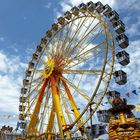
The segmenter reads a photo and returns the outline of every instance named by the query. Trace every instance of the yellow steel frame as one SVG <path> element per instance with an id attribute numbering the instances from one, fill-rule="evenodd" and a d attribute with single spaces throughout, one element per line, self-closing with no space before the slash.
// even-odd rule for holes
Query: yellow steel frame
<path id="1" fill-rule="evenodd" d="M 64 129 L 67 129 L 66 134 L 67 138 L 70 138 L 70 133 L 68 129 L 67 128 L 67 124 L 66 119 L 63 113 L 63 109 L 61 104 L 60 93 L 60 79 L 61 81 L 66 93 L 71 106 L 74 111 L 75 120 L 72 124 L 73 126 L 77 124 L 78 124 L 78 128 L 77 128 L 72 132 L 74 133 L 86 123 L 92 116 L 89 116 L 86 120 L 82 120 L 82 117 L 87 110 L 90 104 L 90 102 L 93 102 L 94 97 L 95 97 L 101 83 L 104 77 L 103 77 L 105 73 L 105 68 L 107 64 L 108 51 L 109 47 L 108 42 L 108 37 L 107 28 L 109 31 L 109 36 L 112 42 L 112 48 L 111 46 L 112 52 L 112 62 L 110 66 L 110 70 L 109 74 L 106 75 L 107 81 L 104 91 L 98 102 L 92 113 L 92 115 L 93 115 L 99 106 L 107 90 L 111 77 L 113 71 L 114 61 L 114 39 L 111 32 L 110 31 L 108 26 L 105 22 L 104 20 L 94 13 L 92 13 L 88 11 L 88 15 L 74 18 L 69 22 L 64 25 L 71 23 L 70 28 L 67 28 L 66 35 L 63 41 L 62 47 L 60 49 L 59 47 L 61 43 L 61 39 L 60 39 L 63 35 L 63 30 L 64 26 L 56 33 L 58 42 L 57 46 L 55 43 L 55 37 L 53 34 L 52 41 L 52 56 L 49 53 L 49 58 L 51 57 L 56 57 L 52 60 L 54 60 L 54 66 L 58 61 L 59 58 L 60 64 L 58 64 L 58 68 L 62 67 L 64 65 L 63 70 L 62 68 L 62 73 L 73 74 L 96 74 L 100 75 L 96 88 L 91 97 L 89 97 L 84 93 L 80 91 L 78 87 L 76 87 L 76 86 L 61 75 L 60 77 L 60 74 L 53 74 L 52 70 L 47 78 L 49 79 L 44 78 L 44 81 L 42 86 L 39 92 L 39 96 L 32 115 L 31 116 L 31 120 L 27 128 L 28 135 L 32 134 L 36 134 L 37 133 L 37 129 L 38 115 L 40 112 L 41 105 L 43 101 L 44 93 L 46 87 L 49 80 L 50 80 L 50 84 L 52 95 L 52 106 L 50 115 L 48 121 L 48 125 L 46 131 L 46 133 L 51 134 L 53 130 L 54 125 L 55 115 L 56 114 L 60 134 L 61 138 L 64 138 Z M 68 66 L 73 60 L 79 57 L 83 56 L 87 54 L 91 51 L 101 47 L 101 46 L 105 44 L 105 52 L 104 63 L 102 69 L 96 70 L 76 70 L 70 69 L 70 68 L 75 66 L 90 59 L 93 56 L 85 58 L 85 59 L 80 61 L 74 65 Z M 83 48 L 88 46 L 91 42 L 99 36 L 102 31 L 104 31 L 105 41 L 82 53 L 82 49 L 73 57 L 69 59 L 67 59 L 79 46 L 80 48 L 79 44 L 85 40 L 93 31 L 96 31 L 97 27 L 100 26 L 101 23 L 102 25 L 103 30 L 96 35 L 92 38 L 92 41 L 88 42 Z M 85 98 L 88 102 L 88 103 L 84 110 L 80 113 L 77 108 L 76 104 L 69 89 L 67 84 L 68 84 L 79 93 L 79 95 Z M 86 20 L 87 16 L 93 18 L 93 20 L 89 26 L 85 28 L 87 28 L 84 35 L 83 35 L 79 41 L 75 41 L 75 36 L 79 33 L 82 26 Z M 66 41 L 69 37 L 69 33 L 72 28 L 74 20 L 78 19 L 79 18 L 81 22 L 78 23 L 80 23 L 77 27 L 76 31 L 72 34 L 72 38 L 67 46 L 65 46 Z M 87 34 L 87 32 L 90 27 L 94 21 L 94 19 L 98 19 L 99 21 Z M 30 94 L 28 100 L 29 110 L 28 108 L 30 114 L 30 106 L 31 108 L 30 99 Z M 61 54 L 65 52 L 69 52 L 62 58 L 61 59 Z M 76 45 L 70 50 L 71 45 L 74 41 Z M 65 103 L 64 102 L 64 106 L 66 110 L 66 113 L 68 113 L 67 107 Z M 55 56 L 55 53 L 58 53 L 60 55 L 59 57 Z M 69 115 L 67 115 L 69 119 L 72 123 L 72 120 Z M 38 71 L 34 70 L 32 77 L 33 80 L 34 73 Z M 61 31 L 59 38 L 57 33 L 60 32 Z M 66 60 L 65 62 L 61 64 L 62 60 Z M 95 56 L 101 53 L 100 50 Z M 40 58 L 39 60 L 38 58 L 38 64 L 40 60 L 44 61 Z M 32 86 L 32 81 L 30 84 L 30 89 Z M 85 18 L 82 22 L 82 17 L 86 17 Z M 45 47 L 42 53 L 42 55 L 45 50 Z M 37 88 L 39 87 L 35 87 L 35 89 Z"/>
<path id="2" fill-rule="evenodd" d="M 66 81 L 62 81 L 63 83 L 63 85 L 67 94 L 69 101 L 71 105 L 76 119 L 80 116 L 80 112 L 79 112 L 75 102 L 68 87 L 66 83 L 64 82 Z M 81 118 L 78 122 L 78 126 L 80 126 L 83 121 L 82 120 Z"/>
<path id="3" fill-rule="evenodd" d="M 36 125 L 37 125 L 39 110 L 40 112 L 40 108 L 43 98 L 45 89 L 47 85 L 48 81 L 49 80 L 45 79 L 42 87 L 40 90 L 38 100 L 35 107 L 34 111 L 32 115 L 31 120 L 27 129 L 27 133 L 30 135 L 31 134 L 36 134 L 37 132 Z"/>
<path id="4" fill-rule="evenodd" d="M 58 122 L 59 129 L 61 138 L 64 138 L 64 135 L 63 130 L 66 126 L 66 121 L 64 117 L 64 116 L 60 102 L 59 96 L 60 96 L 58 92 L 58 90 L 56 86 L 56 82 L 55 84 L 56 81 L 54 77 L 52 75 L 50 78 L 51 82 L 52 94 L 53 100 L 55 107 L 56 114 Z M 66 133 L 68 138 L 70 138 L 70 135 L 68 131 Z"/>

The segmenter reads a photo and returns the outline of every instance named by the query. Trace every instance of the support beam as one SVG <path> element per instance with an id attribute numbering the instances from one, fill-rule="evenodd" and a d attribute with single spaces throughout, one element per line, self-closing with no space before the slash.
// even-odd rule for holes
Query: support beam
<path id="1" fill-rule="evenodd" d="M 58 90 L 56 86 L 58 83 L 56 83 L 56 79 L 52 76 L 50 78 L 51 82 L 52 94 L 53 100 L 55 107 L 55 109 L 57 117 L 60 134 L 60 137 L 63 138 L 64 138 L 63 127 L 66 128 L 63 126 L 66 126 L 66 122 L 64 116 L 60 102 L 60 98 Z M 71 135 L 67 136 L 70 137 L 70 136 Z"/>
<path id="2" fill-rule="evenodd" d="M 80 116 L 80 112 L 79 112 L 74 100 L 68 87 L 66 83 L 64 82 L 66 81 L 62 81 L 64 87 L 68 97 L 73 110 L 74 111 L 74 115 L 76 119 Z M 78 126 L 80 126 L 82 122 L 82 120 L 81 118 L 78 122 Z"/>
<path id="3" fill-rule="evenodd" d="M 46 88 L 48 81 L 49 80 L 45 79 L 43 84 L 39 92 L 39 96 L 37 102 L 33 113 L 31 117 L 31 120 L 27 128 L 27 134 L 30 134 L 28 135 L 32 134 L 36 134 L 37 132 L 37 128 L 36 127 L 38 120 L 38 115 L 40 111 L 41 104 L 44 96 L 44 92 Z"/>
<path id="4" fill-rule="evenodd" d="M 52 133 L 53 128 L 54 124 L 55 114 L 54 102 L 52 105 L 52 107 L 50 117 L 48 121 L 48 124 L 46 132 L 48 133 Z M 49 139 L 49 138 L 48 137 L 48 139 Z"/>

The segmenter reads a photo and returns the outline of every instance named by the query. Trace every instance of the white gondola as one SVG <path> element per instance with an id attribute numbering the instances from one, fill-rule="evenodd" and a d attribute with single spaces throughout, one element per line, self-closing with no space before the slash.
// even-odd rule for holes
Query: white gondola
<path id="1" fill-rule="evenodd" d="M 38 58 L 38 54 L 34 53 L 32 56 L 32 58 L 35 62 Z"/>
<path id="2" fill-rule="evenodd" d="M 53 25 L 52 23 L 52 30 L 57 31 L 58 29 L 58 24 L 54 23 Z"/>
<path id="3" fill-rule="evenodd" d="M 99 122 L 108 123 L 109 122 L 109 118 L 110 118 L 109 114 L 107 110 L 99 110 L 98 112 L 97 110 L 97 114 L 98 120 Z"/>
<path id="4" fill-rule="evenodd" d="M 114 9 L 110 14 L 109 12 L 109 17 L 111 22 L 113 23 L 117 21 L 118 19 L 119 21 L 119 15 Z"/>
<path id="5" fill-rule="evenodd" d="M 72 16 L 72 13 L 68 11 L 64 13 L 64 17 L 68 20 L 70 20 Z"/>
<path id="6" fill-rule="evenodd" d="M 29 80 L 25 79 L 23 81 L 23 85 L 26 86 L 29 84 Z"/>
<path id="7" fill-rule="evenodd" d="M 43 47 L 40 45 L 38 45 L 37 48 L 37 52 L 42 52 Z"/>
<path id="8" fill-rule="evenodd" d="M 114 28 L 118 35 L 119 34 L 126 32 L 125 31 L 125 27 L 124 23 L 120 20 L 119 20 L 117 21 L 113 24 L 113 26 Z"/>
<path id="9" fill-rule="evenodd" d="M 26 77 L 30 77 L 32 72 L 33 71 L 27 70 L 25 74 Z"/>
<path id="10" fill-rule="evenodd" d="M 124 49 L 128 47 L 129 43 L 128 37 L 124 34 L 121 34 L 117 36 L 116 39 L 118 43 L 119 46 Z"/>
<path id="11" fill-rule="evenodd" d="M 102 13 L 103 11 L 103 5 L 99 0 L 96 4 L 95 2 L 95 8 L 98 13 Z"/>
<path id="12" fill-rule="evenodd" d="M 46 38 L 42 38 L 41 40 L 41 44 L 46 44 L 47 43 L 47 39 Z"/>
<path id="13" fill-rule="evenodd" d="M 102 13 L 106 16 L 110 16 L 108 15 L 112 12 L 112 8 L 107 4 L 104 6 L 103 5 L 103 10 Z"/>
<path id="14" fill-rule="evenodd" d="M 27 88 L 21 88 L 21 92 L 22 94 L 26 94 L 27 92 Z M 23 80 L 23 84 L 26 84 L 24 82 Z"/>
<path id="15" fill-rule="evenodd" d="M 25 103 L 26 99 L 26 97 L 20 97 L 20 103 Z"/>
<path id="16" fill-rule="evenodd" d="M 30 68 L 28 69 L 33 69 L 35 65 L 35 63 L 33 62 L 29 62 L 28 67 Z"/>
<path id="17" fill-rule="evenodd" d="M 65 23 L 65 18 L 64 17 L 60 17 L 59 19 L 58 17 L 58 22 L 60 25 L 64 25 Z"/>
<path id="18" fill-rule="evenodd" d="M 95 4 L 91 1 L 87 3 L 87 9 L 91 12 L 93 12 L 95 9 Z"/>
<path id="19" fill-rule="evenodd" d="M 86 4 L 82 3 L 77 7 L 81 10 L 82 10 L 86 11 L 87 9 L 87 8 Z"/>
<path id="20" fill-rule="evenodd" d="M 71 10 L 73 15 L 74 14 L 76 17 L 79 13 L 79 9 L 76 7 L 73 7 Z"/>
<path id="21" fill-rule="evenodd" d="M 20 105 L 19 107 L 19 111 L 24 112 L 25 110 L 25 106 Z"/>
<path id="22" fill-rule="evenodd" d="M 46 36 L 49 38 L 53 37 L 52 36 L 52 32 L 53 31 L 49 30 L 46 32 Z"/>
<path id="23" fill-rule="evenodd" d="M 113 74 L 113 76 L 115 80 L 116 83 L 120 85 L 122 85 L 126 84 L 127 80 L 127 75 L 124 71 L 120 70 L 119 71 L 115 71 Z"/>
<path id="24" fill-rule="evenodd" d="M 130 62 L 130 58 L 129 54 L 125 51 L 120 51 L 122 52 L 118 52 L 116 55 L 117 58 L 119 63 L 124 66 L 128 65 Z"/>

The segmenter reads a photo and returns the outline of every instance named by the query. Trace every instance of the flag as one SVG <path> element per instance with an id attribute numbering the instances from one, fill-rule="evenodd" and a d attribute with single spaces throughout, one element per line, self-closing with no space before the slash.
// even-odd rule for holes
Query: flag
<path id="1" fill-rule="evenodd" d="M 106 104 L 108 104 L 108 102 L 103 103 Z"/>
<path id="2" fill-rule="evenodd" d="M 4 115 L 0 117 L 3 119 L 5 119 L 5 115 Z"/>
<path id="3" fill-rule="evenodd" d="M 136 95 L 138 95 L 135 89 L 134 91 L 133 89 L 132 93 Z"/>
<path id="4" fill-rule="evenodd" d="M 130 93 L 128 93 L 124 94 L 128 97 L 130 97 Z"/>
<path id="5" fill-rule="evenodd" d="M 8 115 L 8 119 L 12 118 L 11 117 L 11 115 Z"/>
<path id="6" fill-rule="evenodd" d="M 136 112 L 140 112 L 140 105 L 136 105 Z"/>
<path id="7" fill-rule="evenodd" d="M 105 104 L 101 103 L 102 106 L 105 106 L 103 105 Z"/>

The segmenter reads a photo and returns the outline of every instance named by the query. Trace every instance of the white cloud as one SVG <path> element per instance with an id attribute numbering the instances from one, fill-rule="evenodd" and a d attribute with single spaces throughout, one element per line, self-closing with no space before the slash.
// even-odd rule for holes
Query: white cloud
<path id="1" fill-rule="evenodd" d="M 22 82 L 22 73 L 24 68 L 25 70 L 25 64 L 21 62 L 18 56 L 11 56 L 7 55 L 2 52 L 0 52 L 0 61 L 1 59 L 0 68 L 0 102 L 0 108 L 1 112 L 13 113 L 18 113 L 18 107 L 19 101 L 18 99 L 20 94 L 20 90 Z"/>
<path id="2" fill-rule="evenodd" d="M 51 7 L 52 3 L 50 2 L 49 2 L 45 5 L 43 6 L 48 9 Z"/>
<path id="3" fill-rule="evenodd" d="M 125 0 L 122 4 L 122 0 L 118 0 L 116 5 L 114 6 L 118 9 L 126 10 L 127 9 L 135 11 L 139 10 L 140 5 L 140 1 L 138 0 L 131 0 L 133 1 L 129 0 Z"/>
<path id="4" fill-rule="evenodd" d="M 128 33 L 130 37 L 132 37 L 136 35 L 140 35 L 140 31 L 139 33 L 140 27 L 140 17 L 138 17 L 137 22 L 132 24 L 128 27 L 127 28 L 126 32 Z"/>
<path id="5" fill-rule="evenodd" d="M 81 0 L 61 0 L 60 2 L 61 8 L 62 6 L 62 11 L 65 12 L 68 10 L 70 10 L 72 7 L 77 6 L 81 3 L 83 2 L 86 3 L 90 1 L 88 0 L 83 0 L 85 1 Z M 116 3 L 116 1 L 114 0 L 109 1 L 111 0 L 99 0 L 104 4 L 108 4 L 112 7 L 115 7 Z M 97 0 L 92 0 L 94 3 L 99 1 Z"/>

